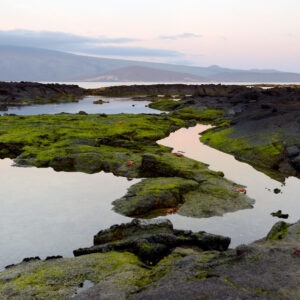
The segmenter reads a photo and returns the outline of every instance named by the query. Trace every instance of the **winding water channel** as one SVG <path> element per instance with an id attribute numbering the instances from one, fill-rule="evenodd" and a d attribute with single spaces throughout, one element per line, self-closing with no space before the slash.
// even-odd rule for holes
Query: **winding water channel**
<path id="1" fill-rule="evenodd" d="M 140 181 L 136 179 L 130 182 L 125 178 L 119 177 L 103 172 L 91 175 L 79 173 L 56 172 L 51 169 L 39 169 L 32 167 L 25 168 L 15 167 L 10 159 L 0 160 L 0 231 L 1 243 L 0 269 L 9 264 L 18 262 L 27 256 L 39 256 L 43 258 L 49 255 L 55 255 L 72 256 L 72 250 L 77 248 L 91 245 L 93 236 L 98 231 L 117 223 L 127 222 L 131 219 L 112 212 L 112 201 L 124 195 L 129 187 Z M 201 143 L 198 134 L 210 127 L 206 125 L 198 125 L 191 128 L 178 130 L 158 143 L 171 147 L 176 151 L 183 151 L 187 157 L 201 161 L 210 165 L 210 169 L 224 172 L 226 178 L 247 186 L 247 194 L 256 201 L 254 208 L 226 214 L 221 217 L 215 217 L 200 219 L 181 216 L 177 214 L 168 216 L 176 228 L 198 231 L 204 230 L 208 232 L 230 236 L 232 240 L 231 246 L 251 242 L 266 235 L 272 225 L 280 219 L 271 217 L 270 213 L 280 209 L 290 215 L 288 222 L 294 222 L 299 218 L 300 212 L 299 198 L 300 192 L 300 180 L 290 176 L 283 185 L 245 163 L 237 161 L 232 156 L 211 148 Z M 124 100 L 114 112 L 124 112 L 123 105 L 134 108 L 140 105 L 140 112 L 149 112 L 144 103 L 136 102 L 134 107 L 131 100 Z M 81 110 L 91 111 L 82 107 L 70 108 L 78 103 L 62 104 L 56 112 L 77 112 Z M 91 104 L 94 99 L 90 98 L 86 100 L 92 111 L 106 106 Z M 23 114 L 34 114 L 31 107 L 24 107 L 19 112 Z M 283 193 L 277 194 L 273 193 L 273 188 L 280 188 Z M 112 113 L 109 109 L 101 112 Z M 48 113 L 55 113 L 48 108 Z M 70 109 L 66 111 L 68 104 Z"/>
<path id="2" fill-rule="evenodd" d="M 179 215 L 175 215 L 169 216 L 170 220 L 178 227 L 185 229 L 190 229 L 198 231 L 203 230 L 214 233 L 230 236 L 232 240 L 231 247 L 244 243 L 248 243 L 263 237 L 267 234 L 273 224 L 281 219 L 269 215 L 273 212 L 281 210 L 285 213 L 289 214 L 288 222 L 293 222 L 298 221 L 300 214 L 300 179 L 293 177 L 287 178 L 284 184 L 272 179 L 263 173 L 258 171 L 246 163 L 241 162 L 237 160 L 231 155 L 221 152 L 206 145 L 199 141 L 200 133 L 211 127 L 204 125 L 198 125 L 188 129 L 181 129 L 173 133 L 164 140 L 159 141 L 160 144 L 167 146 L 172 147 L 174 152 L 183 151 L 185 156 L 208 164 L 210 169 L 216 171 L 222 171 L 226 178 L 243 185 L 247 186 L 247 195 L 256 200 L 254 208 L 250 209 L 242 210 L 232 213 L 228 213 L 221 217 L 214 217 L 203 219 L 198 219 L 183 217 Z M 276 194 L 272 191 L 278 187 L 282 193 Z"/>

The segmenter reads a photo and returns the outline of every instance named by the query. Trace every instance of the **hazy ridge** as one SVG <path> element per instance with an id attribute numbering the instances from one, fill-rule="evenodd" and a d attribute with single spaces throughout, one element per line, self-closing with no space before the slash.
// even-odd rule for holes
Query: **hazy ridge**
<path id="1" fill-rule="evenodd" d="M 241 70 L 222 68 L 218 66 L 198 67 L 135 61 L 115 59 L 101 58 L 77 55 L 56 51 L 37 48 L 10 46 L 0 46 L 0 80 L 3 81 L 122 81 L 167 82 L 256 82 L 300 82 L 300 74 L 294 73 L 281 72 L 274 70 Z"/>

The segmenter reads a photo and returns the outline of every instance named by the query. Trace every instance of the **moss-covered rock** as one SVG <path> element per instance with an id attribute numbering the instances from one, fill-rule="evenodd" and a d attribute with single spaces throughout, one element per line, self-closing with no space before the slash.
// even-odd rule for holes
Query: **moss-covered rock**
<path id="1" fill-rule="evenodd" d="M 112 300 L 125 299 L 135 300 L 140 299 L 195 299 L 199 297 L 207 299 L 226 299 L 230 298 L 251 299 L 296 299 L 300 298 L 298 273 L 300 268 L 300 262 L 297 250 L 300 246 L 300 221 L 294 224 L 288 224 L 287 232 L 282 239 L 270 240 L 264 240 L 248 245 L 241 245 L 234 250 L 220 251 L 202 251 L 194 246 L 177 247 L 168 255 L 163 258 L 154 266 L 145 266 L 134 254 L 126 252 L 114 252 L 91 254 L 73 258 L 44 261 L 33 261 L 13 266 L 0 274 L 0 298 L 5 299 L 68 299 L 78 291 L 78 287 L 88 279 L 95 285 L 79 294 L 73 298 L 77 300 L 88 299 L 108 299 Z M 177 235 L 184 235 L 184 232 L 177 231 Z"/>
<path id="2" fill-rule="evenodd" d="M 138 290 L 135 282 L 140 280 L 144 276 L 146 272 L 138 258 L 133 254 L 126 252 L 121 253 L 115 252 L 111 252 L 103 254 L 95 254 L 79 257 L 75 259 L 62 259 L 46 261 L 36 261 L 28 263 L 22 263 L 9 269 L 0 275 L 0 299 L 68 299 L 70 296 L 75 295 L 80 285 L 86 280 L 88 280 L 96 284 L 102 281 L 107 281 L 113 289 L 120 288 L 120 293 L 125 294 L 133 290 Z"/>
<path id="3" fill-rule="evenodd" d="M 184 195 L 183 200 L 183 204 L 179 209 L 178 213 L 185 216 L 197 217 L 198 218 L 205 217 L 220 216 L 226 213 L 235 211 L 243 209 L 247 209 L 252 208 L 255 201 L 243 194 L 237 193 L 236 190 L 241 187 L 229 181 L 221 180 L 223 179 L 213 178 L 209 182 L 201 184 L 198 189 L 190 192 Z"/>
<path id="4" fill-rule="evenodd" d="M 138 216 L 145 215 L 151 211 L 156 210 L 173 207 L 177 207 L 183 203 L 183 195 L 188 192 L 197 188 L 199 184 L 195 181 L 176 177 L 172 177 L 166 178 L 160 177 L 158 178 L 152 178 L 146 179 L 130 187 L 127 194 L 123 197 L 114 201 L 113 203 L 115 211 L 128 216 Z"/>
<path id="5" fill-rule="evenodd" d="M 93 101 L 93 104 L 101 104 L 108 103 L 108 101 L 105 101 L 101 99 L 100 99 Z"/>
<path id="6" fill-rule="evenodd" d="M 129 115 L 122 114 L 103 117 L 99 115 L 51 115 L 29 116 L 6 116 L 0 118 L 0 157 L 16 157 L 16 163 L 32 165 L 39 167 L 52 167 L 57 170 L 74 171 L 83 171 L 89 173 L 97 172 L 101 170 L 110 171 L 116 174 L 131 177 L 139 177 L 140 170 L 141 155 L 146 152 L 170 152 L 168 148 L 156 145 L 155 141 L 168 135 L 172 130 L 184 126 L 185 122 L 180 120 L 163 116 L 141 115 Z M 130 167 L 126 167 L 128 160 L 135 163 Z"/>
<path id="7" fill-rule="evenodd" d="M 81 248 L 73 251 L 75 256 L 79 256 L 98 252 L 103 253 L 115 250 L 120 251 L 128 251 L 134 253 L 144 262 L 149 265 L 155 265 L 164 257 L 170 254 L 173 248 L 180 246 L 197 247 L 203 250 L 216 250 L 223 251 L 227 249 L 230 242 L 230 238 L 217 235 L 209 234 L 205 232 L 193 233 L 190 231 L 174 230 L 172 224 L 169 220 L 162 219 L 154 220 L 148 220 L 134 219 L 132 222 L 113 226 L 107 230 L 103 230 L 94 236 L 94 246 L 87 248 Z"/>
<path id="8" fill-rule="evenodd" d="M 145 179 L 129 188 L 128 193 L 123 197 L 114 201 L 113 203 L 115 211 L 127 216 L 141 217 L 146 218 L 168 214 L 169 210 L 185 216 L 196 217 L 200 218 L 221 215 L 225 213 L 253 207 L 254 201 L 245 195 L 235 192 L 240 186 L 225 179 L 215 172 L 207 172 L 202 171 L 198 176 L 202 181 L 191 180 L 175 177 L 164 178 L 162 177 Z"/>
<path id="9" fill-rule="evenodd" d="M 255 133 L 251 138 L 251 131 L 247 137 L 243 136 L 239 137 L 235 136 L 235 128 L 230 128 L 222 127 L 220 128 L 214 128 L 202 133 L 201 141 L 213 147 L 228 153 L 234 154 L 235 157 L 241 160 L 246 161 L 261 167 L 272 169 L 283 158 L 284 152 L 284 148 L 282 143 L 278 138 L 278 133 L 270 134 L 268 131 L 264 136 L 260 138 Z"/>

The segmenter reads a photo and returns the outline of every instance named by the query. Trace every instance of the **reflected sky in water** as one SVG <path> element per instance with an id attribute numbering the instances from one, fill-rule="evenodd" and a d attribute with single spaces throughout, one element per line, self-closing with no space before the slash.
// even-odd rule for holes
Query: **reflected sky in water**
<path id="1" fill-rule="evenodd" d="M 25 257 L 39 255 L 42 259 L 49 255 L 55 255 L 72 256 L 72 250 L 81 247 L 92 245 L 93 236 L 101 229 L 105 229 L 112 225 L 130 221 L 130 218 L 122 216 L 112 211 L 112 201 L 123 196 L 128 188 L 140 180 L 127 181 L 127 179 L 103 172 L 93 175 L 81 173 L 56 172 L 49 168 L 45 169 L 13 167 L 11 159 L 0 160 L 0 229 L 1 245 L 0 268 L 12 263 L 17 263 Z M 181 129 L 158 143 L 174 148 L 174 151 L 185 151 L 185 156 L 210 164 L 210 169 L 224 172 L 226 177 L 240 184 L 246 185 L 248 196 L 256 200 L 254 208 L 226 214 L 224 216 L 200 219 L 181 216 L 177 214 L 168 216 L 176 228 L 197 231 L 203 231 L 230 236 L 232 240 L 231 247 L 244 243 L 248 243 L 265 236 L 273 224 L 281 219 L 272 217 L 270 213 L 280 209 L 290 215 L 288 222 L 294 222 L 298 220 L 300 215 L 299 197 L 300 193 L 300 180 L 291 176 L 287 179 L 284 186 L 248 165 L 235 160 L 232 156 L 206 146 L 199 141 L 199 133 L 208 128 L 205 124 L 187 129 Z M 282 194 L 273 193 L 273 188 L 281 188 Z"/>
<path id="2" fill-rule="evenodd" d="M 108 97 L 92 96 L 88 96 L 78 102 L 63 103 L 57 104 L 53 103 L 19 107 L 11 107 L 6 111 L 0 111 L 0 113 L 11 113 L 21 115 L 27 115 L 50 114 L 55 114 L 63 112 L 70 113 L 77 113 L 80 111 L 84 111 L 90 114 L 103 113 L 109 114 L 130 113 L 130 114 L 147 113 L 160 114 L 162 111 L 155 110 L 145 106 L 151 102 L 145 101 L 134 101 L 128 98 L 116 98 Z M 104 101 L 108 101 L 108 103 L 100 104 L 95 104 L 92 102 L 99 99 L 103 99 Z"/>
<path id="3" fill-rule="evenodd" d="M 56 172 L 50 168 L 40 169 L 33 167 L 20 168 L 11 166 L 11 159 L 0 160 L 0 231 L 1 243 L 0 270 L 3 266 L 13 263 L 17 263 L 25 257 L 38 255 L 42 258 L 49 255 L 55 255 L 72 256 L 72 251 L 77 248 L 92 245 L 94 235 L 101 229 L 105 229 L 116 223 L 127 222 L 129 218 L 117 214 L 112 211 L 112 201 L 124 195 L 128 187 L 140 180 L 129 181 L 125 178 L 102 172 L 95 174 Z"/>
<path id="4" fill-rule="evenodd" d="M 232 213 L 228 213 L 221 217 L 215 217 L 204 219 L 187 218 L 176 214 L 167 217 L 179 228 L 190 229 L 197 231 L 203 230 L 214 233 L 230 236 L 232 239 L 231 247 L 244 243 L 248 243 L 263 237 L 267 234 L 274 223 L 282 219 L 272 217 L 269 213 L 281 210 L 285 213 L 289 214 L 288 222 L 294 222 L 298 220 L 300 216 L 300 179 L 293 177 L 289 177 L 285 182 L 284 186 L 279 182 L 258 171 L 249 165 L 245 163 L 238 161 L 232 156 L 207 146 L 199 141 L 199 133 L 211 127 L 206 125 L 198 125 L 188 129 L 180 129 L 165 139 L 159 141 L 160 144 L 174 148 L 175 152 L 180 151 L 184 151 L 185 156 L 209 164 L 209 169 L 217 171 L 224 171 L 225 177 L 237 183 L 247 186 L 247 195 L 256 200 L 253 209 L 247 209 Z M 273 193 L 274 188 L 280 188 L 283 193 L 277 194 Z"/>

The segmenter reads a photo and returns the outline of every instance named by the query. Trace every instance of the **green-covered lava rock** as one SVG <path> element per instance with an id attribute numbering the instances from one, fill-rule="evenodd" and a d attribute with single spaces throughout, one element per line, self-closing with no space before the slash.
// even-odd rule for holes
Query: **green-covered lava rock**
<path id="1" fill-rule="evenodd" d="M 259 136 L 256 133 L 251 136 L 251 132 L 246 136 L 239 136 L 238 132 L 233 128 L 223 128 L 210 129 L 202 134 L 201 141 L 215 148 L 217 148 L 225 152 L 233 153 L 238 158 L 255 164 L 259 166 L 272 169 L 275 164 L 283 158 L 284 154 L 284 148 L 278 137 L 279 133 L 273 133 L 265 129 L 266 133 Z"/>
<path id="2" fill-rule="evenodd" d="M 125 294 L 138 289 L 136 282 L 143 278 L 147 271 L 136 256 L 127 252 L 120 253 L 116 252 L 110 252 L 103 254 L 94 254 L 86 256 L 82 256 L 75 259 L 71 258 L 43 261 L 35 261 L 27 263 L 22 263 L 14 267 L 8 268 L 6 272 L 0 273 L 0 299 L 69 299 L 70 296 L 75 295 L 79 287 L 86 279 L 96 284 L 100 282 L 105 282 L 109 283 L 110 288 L 118 290 Z"/>
<path id="3" fill-rule="evenodd" d="M 110 229 L 102 230 L 94 236 L 94 245 L 87 248 L 82 248 L 74 250 L 74 255 L 79 256 L 94 253 L 103 253 L 113 251 L 128 251 L 135 254 L 144 262 L 149 265 L 155 265 L 175 248 L 181 246 L 196 247 L 203 250 L 214 250 L 223 251 L 227 249 L 230 243 L 230 238 L 218 235 L 211 234 L 204 232 L 193 233 L 192 231 L 174 230 L 171 221 L 165 219 L 151 220 L 134 219 L 132 222 L 124 224 L 111 226 Z"/>
<path id="4" fill-rule="evenodd" d="M 150 218 L 149 217 L 168 214 L 168 209 L 175 209 L 177 213 L 185 216 L 198 217 L 209 217 L 235 211 L 242 209 L 248 209 L 253 207 L 254 201 L 243 194 L 235 192 L 240 186 L 229 181 L 218 175 L 211 172 L 201 172 L 203 182 L 198 183 L 198 181 L 176 177 L 163 178 L 163 177 L 145 179 L 129 188 L 128 193 L 123 197 L 114 201 L 113 204 L 116 212 L 129 216 Z"/>
<path id="5" fill-rule="evenodd" d="M 16 162 L 20 164 L 33 165 L 39 167 L 52 167 L 56 170 L 73 171 L 81 171 L 89 173 L 98 172 L 102 170 L 129 177 L 140 177 L 141 156 L 146 153 L 152 153 L 171 152 L 168 148 L 157 145 L 155 141 L 165 137 L 172 131 L 185 125 L 184 121 L 164 116 L 146 115 L 130 115 L 122 114 L 109 116 L 105 115 L 61 115 L 17 116 L 4 116 L 0 118 L 0 154 L 2 158 L 7 157 L 16 158 Z M 134 162 L 129 166 L 125 165 L 130 161 Z"/>
<path id="6" fill-rule="evenodd" d="M 163 178 L 162 176 L 157 178 L 150 178 L 145 180 L 130 187 L 127 194 L 123 197 L 114 201 L 113 203 L 115 211 L 128 216 L 138 216 L 145 215 L 155 210 L 166 208 L 177 207 L 183 203 L 183 195 L 192 190 L 197 189 L 199 185 L 196 181 L 175 177 Z"/>
<path id="7" fill-rule="evenodd" d="M 184 85 L 176 84 L 170 85 L 158 84 L 146 86 L 141 85 L 109 87 L 90 91 L 96 95 L 131 96 L 138 96 L 139 99 L 143 98 L 153 102 L 148 106 L 164 111 L 170 111 L 169 115 L 177 118 L 213 124 L 218 127 L 202 135 L 202 141 L 211 146 L 234 155 L 237 159 L 248 162 L 258 169 L 275 178 L 282 180 L 287 176 L 300 176 L 300 106 L 299 102 L 300 90 L 297 86 L 276 86 L 270 89 L 263 89 L 256 86 L 252 87 L 227 85 Z M 175 101 L 170 97 L 175 95 L 180 96 L 180 101 Z"/>
<path id="8" fill-rule="evenodd" d="M 16 163 L 22 165 L 33 165 L 37 167 L 51 167 L 58 171 L 80 171 L 88 173 L 94 173 L 102 170 L 130 178 L 138 178 L 143 177 L 152 178 L 134 186 L 124 198 L 115 202 L 115 208 L 118 212 L 130 216 L 156 214 L 163 214 L 161 209 L 182 206 L 177 213 L 201 217 L 205 217 L 213 215 L 221 215 L 226 212 L 252 207 L 249 199 L 234 192 L 239 187 L 224 178 L 222 173 L 209 170 L 205 164 L 182 156 L 177 156 L 171 153 L 171 149 L 157 144 L 156 141 L 165 137 L 172 131 L 187 125 L 190 121 L 182 120 L 173 116 L 159 115 L 130 115 L 126 114 L 110 115 L 92 115 L 82 114 L 70 115 L 61 114 L 57 115 L 21 116 L 0 116 L 0 156 L 15 158 Z M 207 208 L 211 202 L 211 209 Z"/>
<path id="9" fill-rule="evenodd" d="M 109 102 L 107 101 L 105 101 L 101 99 L 100 99 L 93 101 L 93 104 L 104 104 Z"/>

